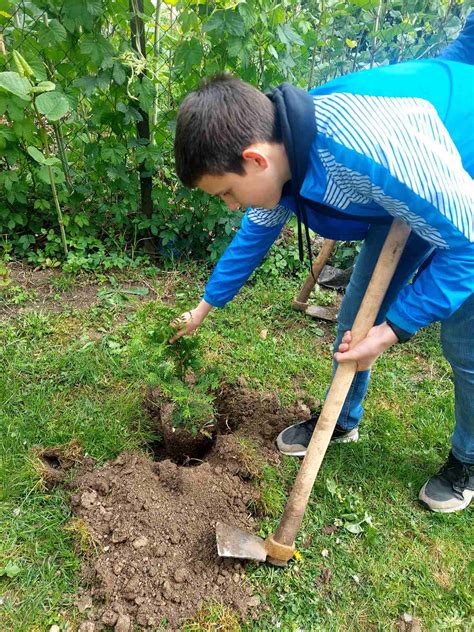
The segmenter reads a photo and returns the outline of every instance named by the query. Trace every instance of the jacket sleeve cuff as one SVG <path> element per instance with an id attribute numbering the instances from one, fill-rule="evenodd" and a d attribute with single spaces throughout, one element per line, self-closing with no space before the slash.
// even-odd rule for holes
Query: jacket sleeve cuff
<path id="1" fill-rule="evenodd" d="M 403 343 L 408 341 L 412 338 L 414 334 L 410 333 L 396 325 L 392 321 L 387 318 L 386 321 L 387 325 L 390 327 L 397 337 L 399 343 Z"/>
<path id="2" fill-rule="evenodd" d="M 226 304 L 228 301 L 219 300 L 215 298 L 209 296 L 209 295 L 206 290 L 204 293 L 203 300 L 204 300 L 214 308 L 223 308 Z"/>

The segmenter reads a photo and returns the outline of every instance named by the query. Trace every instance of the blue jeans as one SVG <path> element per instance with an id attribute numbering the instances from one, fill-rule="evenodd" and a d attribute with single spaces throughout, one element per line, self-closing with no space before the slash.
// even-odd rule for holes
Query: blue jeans
<path id="1" fill-rule="evenodd" d="M 466 463 L 474 463 L 474 345 L 472 340 L 474 332 L 474 296 L 471 296 L 453 315 L 441 323 L 441 338 L 443 353 L 453 369 L 455 389 L 455 411 L 456 425 L 451 439 L 453 454 L 460 460 Z M 344 332 L 351 328 L 363 297 L 389 228 L 388 226 L 374 225 L 370 229 L 358 257 L 345 295 L 339 312 L 337 334 L 333 350 L 338 348 Z M 376 324 L 383 322 L 388 309 L 404 285 L 408 283 L 419 267 L 432 252 L 432 247 L 424 240 L 412 233 L 409 238 L 376 320 Z M 360 423 L 363 412 L 362 404 L 367 391 L 370 377 L 370 369 L 356 374 L 338 420 L 338 426 L 350 431 Z M 337 368 L 334 362 L 333 371 Z"/>

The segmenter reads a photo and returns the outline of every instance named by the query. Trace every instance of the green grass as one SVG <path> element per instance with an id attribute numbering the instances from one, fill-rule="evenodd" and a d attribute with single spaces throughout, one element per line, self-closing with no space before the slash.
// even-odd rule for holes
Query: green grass
<path id="1" fill-rule="evenodd" d="M 472 510 L 450 515 L 431 515 L 416 503 L 418 489 L 446 458 L 453 421 L 453 389 L 448 365 L 441 355 L 436 326 L 418 335 L 416 340 L 387 354 L 377 364 L 366 403 L 361 442 L 331 448 L 322 467 L 297 543 L 299 559 L 284 569 L 249 565 L 249 576 L 264 600 L 256 618 L 241 623 L 242 630 L 395 630 L 398 618 L 405 612 L 420 618 L 426 630 L 472 630 Z M 65 495 L 60 489 L 48 492 L 41 487 L 32 457 L 32 448 L 79 441 L 84 450 L 103 463 L 123 450 L 143 447 L 153 437 L 141 405 L 145 385 L 151 378 L 154 357 L 139 342 L 153 325 L 155 302 L 139 305 L 133 296 L 116 305 L 107 302 L 79 311 L 69 309 L 57 314 L 26 312 L 3 323 L 0 332 L 0 482 L 0 630 L 43 630 L 53 624 L 76 620 L 71 600 L 79 584 L 80 556 Z M 289 307 L 298 286 L 297 281 L 268 282 L 259 276 L 224 310 L 215 310 L 200 330 L 207 363 L 217 363 L 231 380 L 243 375 L 251 387 L 279 392 L 283 403 L 292 402 L 300 389 L 322 399 L 330 376 L 332 326 L 312 323 Z M 265 467 L 262 474 L 263 486 L 262 503 L 267 513 L 261 524 L 261 536 L 274 531 L 299 464 L 286 458 L 280 468 Z M 157 300 L 172 293 L 179 305 L 189 307 L 199 299 L 204 277 L 196 270 L 192 275 L 163 275 L 155 281 Z M 211 629 L 221 621 L 218 606 L 206 620 L 198 618 L 188 629 Z M 259 333 L 269 330 L 264 340 Z"/>

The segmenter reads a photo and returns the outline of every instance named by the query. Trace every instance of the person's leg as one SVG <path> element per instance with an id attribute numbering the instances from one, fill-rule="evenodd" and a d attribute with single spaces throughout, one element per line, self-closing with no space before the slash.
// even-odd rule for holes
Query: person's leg
<path id="1" fill-rule="evenodd" d="M 451 438 L 452 450 L 446 463 L 436 475 L 429 479 L 420 492 L 419 498 L 423 504 L 434 511 L 446 513 L 460 510 L 468 506 L 474 495 L 474 347 L 472 341 L 472 335 L 474 331 L 474 294 L 448 319 L 441 324 L 441 341 L 444 355 L 453 369 L 455 393 L 455 427 Z"/>
<path id="2" fill-rule="evenodd" d="M 337 349 L 344 332 L 351 328 L 361 303 L 389 229 L 387 225 L 373 225 L 369 231 L 359 254 L 338 315 L 338 326 L 334 349 Z M 433 249 L 427 242 L 412 233 L 409 238 L 376 320 L 377 324 L 382 322 L 388 309 L 400 290 L 413 276 L 418 268 Z M 343 407 L 333 437 L 333 441 L 356 441 L 358 437 L 357 427 L 363 414 L 362 403 L 368 388 L 370 371 L 357 372 Z M 317 415 L 308 420 L 288 427 L 279 434 L 276 443 L 282 453 L 294 456 L 303 456 L 317 422 Z M 337 367 L 334 362 L 333 371 Z"/>
<path id="3" fill-rule="evenodd" d="M 374 225 L 370 229 L 359 254 L 345 295 L 338 316 L 338 325 L 334 346 L 336 352 L 345 332 L 351 329 L 363 298 L 389 229 L 387 226 Z M 431 252 L 432 248 L 426 241 L 412 233 L 408 240 L 376 320 L 376 324 L 382 323 L 389 308 L 404 285 L 408 283 L 419 267 Z M 354 379 L 338 420 L 338 426 L 342 429 L 348 431 L 359 425 L 363 412 L 362 404 L 367 391 L 370 377 L 370 370 L 357 373 Z M 333 375 L 337 367 L 337 363 L 333 362 Z"/>
<path id="4" fill-rule="evenodd" d="M 474 347 L 473 343 L 474 325 L 474 294 L 448 319 L 441 324 L 441 341 L 444 355 L 452 367 L 454 377 L 455 393 L 455 414 L 456 424 L 451 440 L 453 453 L 456 458 L 465 463 L 474 464 Z"/>

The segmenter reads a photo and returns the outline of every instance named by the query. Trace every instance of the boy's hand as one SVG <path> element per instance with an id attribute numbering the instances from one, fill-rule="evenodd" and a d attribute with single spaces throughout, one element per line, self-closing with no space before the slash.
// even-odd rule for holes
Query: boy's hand
<path id="1" fill-rule="evenodd" d="M 334 358 L 338 363 L 342 363 L 353 360 L 357 361 L 357 370 L 360 371 L 368 370 L 379 356 L 387 349 L 398 342 L 398 338 L 390 327 L 385 323 L 371 328 L 366 338 L 359 342 L 353 349 L 349 349 L 352 338 L 351 331 L 346 331 L 339 347 L 339 352 L 334 354 Z"/>
<path id="2" fill-rule="evenodd" d="M 186 311 L 179 317 L 173 320 L 170 324 L 172 327 L 178 330 L 176 334 L 168 341 L 172 344 L 179 338 L 185 335 L 191 335 L 201 324 L 213 307 L 203 300 L 197 307 L 190 311 Z"/>

